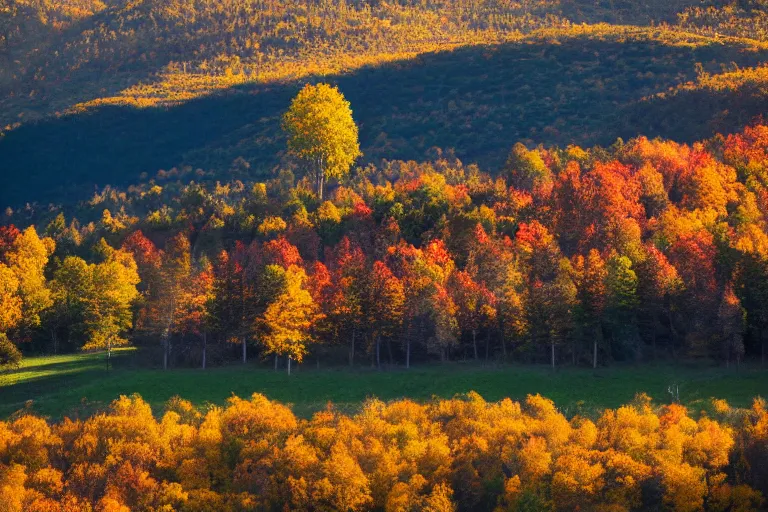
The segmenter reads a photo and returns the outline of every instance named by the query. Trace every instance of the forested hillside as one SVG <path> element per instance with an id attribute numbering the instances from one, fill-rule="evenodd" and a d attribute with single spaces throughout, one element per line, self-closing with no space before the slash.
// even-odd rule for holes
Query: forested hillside
<path id="1" fill-rule="evenodd" d="M 413 2 L 321 1 L 109 2 L 37 2 L 14 0 L 0 15 L 4 35 L 0 47 L 0 125 L 5 126 L 0 141 L 0 205 L 16 207 L 35 202 L 45 206 L 86 198 L 96 185 L 128 185 L 139 181 L 141 174 L 188 165 L 224 178 L 238 156 L 248 161 L 250 178 L 267 178 L 282 161 L 278 119 L 286 103 L 306 81 L 336 82 L 355 106 L 364 157 L 361 162 L 379 164 L 382 158 L 428 160 L 432 148 L 453 149 L 466 163 L 476 162 L 491 172 L 499 171 L 509 147 L 520 140 L 530 145 L 611 145 L 617 137 L 662 136 L 685 143 L 738 130 L 766 110 L 764 10 L 759 2 L 667 2 L 521 1 Z"/>
<path id="2" fill-rule="evenodd" d="M 174 168 L 130 189 L 105 188 L 71 214 L 20 209 L 5 220 L 23 228 L 1 227 L 0 268 L 6 275 L 4 332 L 21 348 L 56 351 L 92 347 L 108 348 L 129 338 L 157 351 L 157 363 L 203 365 L 207 359 L 289 356 L 299 361 L 307 355 L 344 352 L 350 363 L 362 360 L 374 366 L 462 358 L 595 365 L 687 356 L 707 357 L 738 366 L 744 357 L 763 358 L 768 337 L 768 127 L 759 124 L 733 135 L 689 145 L 640 137 L 605 149 L 513 147 L 500 174 L 489 174 L 446 153 L 424 163 L 397 161 L 362 168 L 333 182 L 324 201 L 309 176 L 300 179 L 289 169 L 264 182 L 247 181 L 248 163 L 238 159 L 231 168 L 232 180 L 208 185 L 198 182 L 206 173 Z"/>

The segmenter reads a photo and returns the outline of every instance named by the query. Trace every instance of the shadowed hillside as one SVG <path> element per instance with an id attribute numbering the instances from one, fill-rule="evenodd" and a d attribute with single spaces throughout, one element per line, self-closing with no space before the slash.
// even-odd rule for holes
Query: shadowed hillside
<path id="1" fill-rule="evenodd" d="M 711 136 L 715 129 L 729 131 L 761 112 L 765 101 L 760 90 L 751 91 L 751 100 L 745 101 L 741 89 L 723 91 L 717 100 L 703 101 L 700 93 L 658 95 L 697 78 L 697 68 L 717 74 L 725 65 L 755 66 L 768 54 L 767 50 L 747 50 L 743 44 L 726 45 L 699 38 L 689 44 L 665 41 L 639 31 L 628 42 L 626 36 L 541 37 L 514 44 L 468 47 L 419 57 L 322 79 L 337 83 L 352 104 L 360 130 L 364 161 L 422 158 L 433 147 L 454 148 L 460 159 L 494 169 L 502 164 L 511 145 L 519 140 L 534 144 L 610 144 L 616 138 L 647 134 L 687 141 Z M 94 186 L 123 185 L 137 181 L 141 173 L 181 165 L 221 172 L 228 170 L 232 161 L 241 156 L 248 160 L 253 177 L 269 173 L 280 161 L 283 142 L 278 119 L 303 81 L 265 86 L 246 86 L 172 107 L 139 109 L 125 106 L 101 106 L 80 113 L 24 125 L 0 138 L 0 157 L 5 169 L 0 178 L 0 205 L 18 205 L 29 201 L 58 202 L 89 197 Z M 696 115 L 672 116 L 683 109 Z"/>

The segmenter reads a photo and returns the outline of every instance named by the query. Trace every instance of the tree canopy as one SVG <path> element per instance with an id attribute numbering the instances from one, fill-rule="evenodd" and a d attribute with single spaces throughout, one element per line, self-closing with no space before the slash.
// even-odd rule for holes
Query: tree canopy
<path id="1" fill-rule="evenodd" d="M 358 129 L 353 119 L 350 105 L 336 87 L 321 83 L 316 85 L 307 84 L 293 100 L 283 119 L 283 126 L 288 136 L 288 148 L 291 154 L 298 158 L 315 181 L 317 196 L 322 199 L 326 179 L 339 179 L 345 176 L 356 159 L 361 155 L 358 138 Z"/>

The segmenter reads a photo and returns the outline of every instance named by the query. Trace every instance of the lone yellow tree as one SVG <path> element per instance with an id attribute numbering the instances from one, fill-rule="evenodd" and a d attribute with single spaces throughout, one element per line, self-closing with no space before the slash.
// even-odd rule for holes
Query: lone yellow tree
<path id="1" fill-rule="evenodd" d="M 318 305 L 314 301 L 305 286 L 307 278 L 305 271 L 300 267 L 293 265 L 286 270 L 284 291 L 267 308 L 264 315 L 264 323 L 268 331 L 263 340 L 267 353 L 288 356 L 288 374 L 290 375 L 292 359 L 300 363 L 307 352 L 307 343 L 311 341 L 311 328 L 320 319 L 321 315 Z"/>
<path id="2" fill-rule="evenodd" d="M 350 104 L 336 87 L 321 83 L 317 85 L 306 85 L 293 100 L 283 119 L 283 128 L 288 136 L 288 148 L 291 153 L 304 163 L 310 176 L 314 179 L 317 195 L 322 200 L 326 178 L 340 178 L 347 174 L 354 161 L 361 155 L 358 138 L 358 129 L 353 119 Z"/>

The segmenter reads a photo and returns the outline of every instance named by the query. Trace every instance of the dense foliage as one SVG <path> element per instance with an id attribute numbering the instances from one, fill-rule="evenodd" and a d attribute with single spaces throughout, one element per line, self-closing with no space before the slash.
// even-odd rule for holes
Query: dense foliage
<path id="1" fill-rule="evenodd" d="M 655 408 L 647 397 L 639 396 L 632 404 L 604 412 L 596 421 L 578 416 L 568 420 L 545 398 L 530 395 L 523 404 L 509 400 L 489 404 L 474 392 L 465 396 L 421 405 L 405 400 L 386 404 L 375 400 L 367 402 L 356 416 L 344 416 L 330 407 L 307 420 L 297 419 L 287 407 L 255 393 L 248 401 L 233 396 L 226 408 L 213 407 L 203 415 L 182 399 L 172 399 L 159 422 L 139 396 L 119 398 L 106 413 L 51 425 L 38 416 L 23 414 L 0 424 L 0 501 L 5 511 L 255 511 L 262 510 L 511 511 L 601 510 L 756 511 L 765 504 L 762 493 L 767 492 L 768 416 L 764 400 L 756 400 L 750 410 L 732 409 L 724 400 L 714 400 L 713 413 L 693 420 L 679 403 Z"/>
<path id="2" fill-rule="evenodd" d="M 300 361 L 304 355 L 346 351 L 350 364 L 363 355 L 371 365 L 410 364 L 413 359 L 495 358 L 592 365 L 686 355 L 713 358 L 738 365 L 745 356 L 764 357 L 768 327 L 768 126 L 755 125 L 738 134 L 691 145 L 639 138 L 604 149 L 512 147 L 502 176 L 494 177 L 445 153 L 429 163 L 395 161 L 359 169 L 335 182 L 326 200 L 318 199 L 311 176 L 299 180 L 287 169 L 268 182 L 190 183 L 191 170 L 173 170 L 125 191 L 105 188 L 68 219 L 60 212 L 11 211 L 9 220 L 21 224 L 31 214 L 44 234 L 5 226 L 0 233 L 0 299 L 5 305 L 1 331 L 20 347 L 71 350 L 89 346 L 110 347 L 130 334 L 136 343 L 163 348 L 163 364 L 205 364 L 207 357 L 232 358 L 237 347 L 244 362 L 253 348 L 261 355 L 287 356 Z M 247 162 L 235 161 L 232 173 L 245 175 Z M 102 267 L 111 280 L 88 277 Z M 96 300 L 109 293 L 109 306 Z"/>

